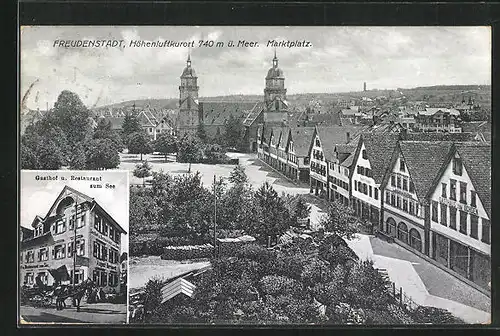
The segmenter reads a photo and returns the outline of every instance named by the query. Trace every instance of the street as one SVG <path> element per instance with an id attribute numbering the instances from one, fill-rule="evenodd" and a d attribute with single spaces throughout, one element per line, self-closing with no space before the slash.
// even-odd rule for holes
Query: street
<path id="1" fill-rule="evenodd" d="M 97 303 L 93 304 L 88 304 L 85 302 L 81 302 L 80 313 L 74 308 L 69 305 L 67 308 L 61 311 L 56 310 L 55 307 L 42 308 L 27 306 L 21 306 L 20 309 L 21 324 L 38 323 L 85 323 L 108 324 L 121 324 L 126 323 L 127 315 L 127 308 L 126 304 Z"/>

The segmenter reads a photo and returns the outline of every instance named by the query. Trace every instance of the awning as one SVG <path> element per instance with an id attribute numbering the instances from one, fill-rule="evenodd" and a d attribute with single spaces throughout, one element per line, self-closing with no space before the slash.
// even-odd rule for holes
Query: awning
<path id="1" fill-rule="evenodd" d="M 56 269 L 49 269 L 49 272 L 53 278 L 57 281 L 65 281 L 70 280 L 69 273 L 66 266 L 64 265 Z"/>

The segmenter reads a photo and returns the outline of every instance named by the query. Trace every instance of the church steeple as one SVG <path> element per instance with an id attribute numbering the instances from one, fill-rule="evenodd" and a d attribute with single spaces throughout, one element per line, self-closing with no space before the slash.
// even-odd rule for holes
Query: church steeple
<path id="1" fill-rule="evenodd" d="M 181 81 L 179 88 L 179 111 L 177 124 L 178 130 L 178 134 L 189 132 L 191 133 L 195 131 L 199 123 L 198 114 L 198 94 L 199 88 L 197 84 L 197 76 L 191 62 L 190 51 L 188 51 L 188 55 L 186 61 L 186 65 L 180 77 Z"/>
<path id="2" fill-rule="evenodd" d="M 276 53 L 276 47 L 274 50 L 273 66 L 273 68 L 277 68 L 278 66 L 278 59 Z"/>

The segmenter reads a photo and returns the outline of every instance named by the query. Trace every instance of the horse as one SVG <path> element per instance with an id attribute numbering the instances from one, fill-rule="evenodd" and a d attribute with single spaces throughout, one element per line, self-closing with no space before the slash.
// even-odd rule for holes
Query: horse
<path id="1" fill-rule="evenodd" d="M 82 297 L 92 288 L 95 286 L 94 281 L 88 279 L 77 285 L 75 287 L 67 286 L 61 286 L 54 289 L 54 295 L 56 299 L 56 310 L 62 310 L 66 307 L 65 300 L 70 297 L 72 298 L 73 306 L 76 306 L 78 313 L 80 310 L 80 305 Z"/>

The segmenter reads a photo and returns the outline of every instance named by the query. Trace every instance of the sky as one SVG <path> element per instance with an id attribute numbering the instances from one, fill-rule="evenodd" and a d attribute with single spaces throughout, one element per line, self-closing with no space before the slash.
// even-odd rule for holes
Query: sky
<path id="1" fill-rule="evenodd" d="M 186 64 L 187 54 L 191 54 L 192 65 L 197 73 L 200 97 L 240 94 L 263 95 L 266 73 L 271 66 L 275 48 L 266 45 L 269 40 L 284 41 L 311 41 L 311 47 L 276 47 L 279 64 L 285 75 L 285 84 L 288 94 L 303 93 L 327 93 L 361 91 L 365 81 L 368 89 L 390 89 L 437 85 L 491 85 L 491 32 L 489 27 L 304 27 L 186 26 L 27 26 L 20 29 L 20 60 L 21 98 L 32 83 L 38 79 L 26 101 L 26 107 L 44 109 L 52 106 L 60 92 L 65 89 L 77 93 L 87 106 L 99 106 L 136 99 L 177 98 L 179 94 L 180 75 Z M 56 40 L 81 40 L 86 39 L 107 39 L 124 40 L 124 48 L 66 48 L 53 46 Z M 130 40 L 161 41 L 195 41 L 195 47 L 162 48 L 129 47 Z M 259 42 L 259 47 L 227 47 L 227 41 L 243 40 Z M 225 47 L 198 47 L 199 40 L 224 41 Z"/>
<path id="2" fill-rule="evenodd" d="M 20 222 L 22 226 L 32 229 L 31 224 L 36 215 L 40 215 L 43 219 L 66 184 L 75 189 L 92 198 L 108 212 L 127 233 L 129 228 L 129 190 L 128 185 L 129 171 L 39 171 L 21 170 L 21 177 L 20 208 Z M 85 176 L 102 176 L 102 182 L 76 181 L 69 180 L 70 175 Z M 67 177 L 67 181 L 46 181 L 35 180 L 35 176 L 55 176 L 55 175 Z M 103 184 L 108 183 L 116 186 L 113 190 L 104 188 L 100 189 L 90 188 L 90 185 L 97 183 Z M 128 252 L 128 242 L 129 240 L 128 235 L 122 235 L 121 252 Z"/>

